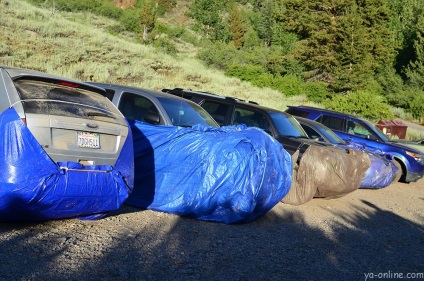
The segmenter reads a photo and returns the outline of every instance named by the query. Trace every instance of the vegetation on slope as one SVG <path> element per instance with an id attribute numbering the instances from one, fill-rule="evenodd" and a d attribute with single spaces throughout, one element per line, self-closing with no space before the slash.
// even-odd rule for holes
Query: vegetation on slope
<path id="1" fill-rule="evenodd" d="M 289 104 L 313 104 L 360 115 L 375 120 L 393 117 L 393 112 L 398 116 L 418 119 L 424 117 L 424 94 L 421 80 L 420 23 L 421 16 L 420 1 L 402 0 L 366 2 L 353 0 L 336 1 L 326 0 L 328 9 L 320 10 L 324 7 L 320 1 L 268 0 L 264 1 L 242 0 L 237 1 L 197 0 L 188 1 L 158 0 L 150 20 L 145 20 L 151 10 L 145 7 L 150 1 L 97 0 L 93 1 L 71 0 L 22 0 L 14 1 L 0 0 L 3 16 L 0 20 L 5 28 L 0 31 L 5 44 L 0 49 L 0 63 L 38 69 L 82 80 L 115 82 L 155 89 L 181 87 L 213 92 L 251 100 L 283 110 Z M 396 21 L 400 14 L 403 21 Z"/>

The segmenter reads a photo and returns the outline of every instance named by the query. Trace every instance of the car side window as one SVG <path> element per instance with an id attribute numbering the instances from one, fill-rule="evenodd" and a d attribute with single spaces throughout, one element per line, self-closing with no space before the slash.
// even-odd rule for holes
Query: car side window
<path id="1" fill-rule="evenodd" d="M 270 131 L 270 126 L 268 121 L 265 115 L 261 112 L 236 107 L 232 117 L 232 121 L 231 124 L 236 125 L 241 124 L 245 124 L 250 127 L 258 127 L 266 131 Z"/>
<path id="2" fill-rule="evenodd" d="M 157 108 L 152 101 L 142 96 L 126 92 L 122 96 L 118 108 L 127 119 L 137 120 L 144 121 L 144 116 L 147 112 L 152 113 L 157 113 L 159 112 Z"/>
<path id="3" fill-rule="evenodd" d="M 205 101 L 201 106 L 216 120 L 220 126 L 221 124 L 221 126 L 225 124 L 225 118 L 228 111 L 229 105 L 215 102 L 211 101 Z"/>
<path id="4" fill-rule="evenodd" d="M 353 134 L 360 137 L 364 138 L 373 139 L 377 139 L 377 137 L 374 132 L 373 132 L 367 128 L 364 124 L 354 121 L 350 120 L 347 122 L 348 132 L 349 134 Z"/>
<path id="5" fill-rule="evenodd" d="M 323 124 L 333 130 L 341 131 L 345 131 L 344 124 L 344 120 L 341 118 L 326 115 L 322 115 L 319 119 L 315 120 Z"/>

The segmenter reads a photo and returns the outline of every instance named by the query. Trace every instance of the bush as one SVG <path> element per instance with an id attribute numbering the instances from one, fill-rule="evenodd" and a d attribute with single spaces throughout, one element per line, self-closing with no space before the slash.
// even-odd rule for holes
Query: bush
<path id="1" fill-rule="evenodd" d="M 264 69 L 262 67 L 255 65 L 242 65 L 236 64 L 228 67 L 228 70 L 224 73 L 229 76 L 236 77 L 243 81 L 248 81 L 253 83 L 262 75 L 266 73 Z"/>
<path id="2" fill-rule="evenodd" d="M 88 11 L 100 15 L 116 19 L 120 18 L 122 10 L 110 1 L 98 0 L 56 0 L 52 1 L 40 0 L 28 0 L 32 3 L 43 6 L 48 8 L 53 7 L 58 10 L 69 11 L 67 12 L 78 11 Z"/>
<path id="3" fill-rule="evenodd" d="M 119 20 L 123 29 L 123 30 L 133 32 L 139 33 L 141 32 L 141 28 L 139 11 L 135 9 L 127 8 L 129 9 L 124 9 L 121 15 Z"/>
<path id="4" fill-rule="evenodd" d="M 181 27 L 174 27 L 162 24 L 162 23 L 157 22 L 152 32 L 153 33 L 162 34 L 166 34 L 171 38 L 177 38 L 182 37 L 185 31 L 185 28 Z"/>
<path id="5" fill-rule="evenodd" d="M 415 95 L 412 98 L 409 103 L 409 107 L 408 112 L 410 112 L 415 119 L 419 120 L 424 117 L 424 92 L 422 91 L 417 91 Z"/>
<path id="6" fill-rule="evenodd" d="M 367 91 L 359 91 L 355 92 L 352 92 L 346 95 L 338 94 L 333 96 L 331 99 L 324 101 L 324 105 L 329 108 L 338 111 L 358 115 L 370 120 L 375 121 L 383 119 L 393 119 L 394 117 L 390 107 L 388 104 L 386 104 L 382 97 L 371 92 Z"/>
<path id="7" fill-rule="evenodd" d="M 281 92 L 286 96 L 293 96 L 302 94 L 304 89 L 304 84 L 303 80 L 299 77 L 295 75 L 288 75 L 282 76 L 278 75 L 274 77 L 274 81 L 272 89 L 273 89 L 277 90 Z"/>
<path id="8" fill-rule="evenodd" d="M 327 86 L 327 84 L 323 82 L 306 82 L 303 87 L 304 87 L 304 90 L 303 90 L 305 94 L 308 98 L 308 100 L 318 103 L 320 103 L 329 98 L 331 94 L 329 92 Z"/>
<path id="9" fill-rule="evenodd" d="M 209 66 L 212 66 L 221 69 L 225 70 L 231 65 L 238 64 L 239 60 L 239 55 L 238 51 L 233 44 L 228 44 L 221 42 L 216 42 L 212 44 L 208 41 L 202 49 L 197 55 L 198 58 L 203 61 Z"/>
<path id="10" fill-rule="evenodd" d="M 163 36 L 159 36 L 153 40 L 153 46 L 160 49 L 164 52 L 168 54 L 175 54 L 177 53 L 177 49 L 175 45 L 167 38 Z"/>

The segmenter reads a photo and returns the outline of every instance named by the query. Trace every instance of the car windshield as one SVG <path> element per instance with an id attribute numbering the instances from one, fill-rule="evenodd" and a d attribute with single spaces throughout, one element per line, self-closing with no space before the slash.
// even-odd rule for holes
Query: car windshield
<path id="1" fill-rule="evenodd" d="M 336 144 L 345 144 L 347 143 L 330 129 L 328 127 L 324 126 L 320 126 L 320 132 L 324 134 L 329 140 L 331 143 Z"/>
<path id="2" fill-rule="evenodd" d="M 282 113 L 278 112 L 274 112 L 272 110 L 269 114 L 275 125 L 277 129 L 279 134 L 282 136 L 290 137 L 303 138 L 308 138 L 307 134 L 306 133 L 296 119 L 292 116 L 286 115 Z"/>
<path id="3" fill-rule="evenodd" d="M 183 100 L 166 98 L 158 97 L 159 102 L 161 103 L 174 126 L 189 127 L 199 124 L 205 126 L 219 127 L 218 123 L 202 108 L 196 104 Z"/>
<path id="4" fill-rule="evenodd" d="M 385 142 L 389 142 L 390 140 L 384 133 L 373 124 L 370 122 L 366 120 L 364 120 L 364 122 L 374 133 L 376 135 L 383 141 Z"/>

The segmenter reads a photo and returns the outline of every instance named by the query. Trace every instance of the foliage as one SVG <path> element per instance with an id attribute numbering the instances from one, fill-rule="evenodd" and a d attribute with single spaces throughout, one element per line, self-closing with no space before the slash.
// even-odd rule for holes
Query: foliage
<path id="1" fill-rule="evenodd" d="M 246 32 L 247 27 L 246 26 L 243 15 L 238 7 L 239 6 L 234 5 L 230 12 L 229 19 L 229 30 L 231 38 L 231 40 L 236 48 L 239 49 L 244 45 L 245 38 L 244 36 Z"/>
<path id="2" fill-rule="evenodd" d="M 229 66 L 227 71 L 225 73 L 226 75 L 236 77 L 242 80 L 243 81 L 248 81 L 254 84 L 258 83 L 257 82 L 256 80 L 262 75 L 266 73 L 264 69 L 261 67 L 257 65 L 251 65 L 247 64 L 247 65 L 234 64 L 234 65 Z"/>
<path id="3" fill-rule="evenodd" d="M 331 94 L 328 90 L 327 85 L 327 84 L 323 82 L 318 81 L 316 82 L 308 82 L 304 83 L 303 87 L 303 91 L 308 98 L 308 100 L 318 103 L 320 103 L 329 98 Z"/>
<path id="4" fill-rule="evenodd" d="M 222 40 L 226 41 L 227 39 L 226 26 L 224 26 L 221 17 L 220 13 L 225 7 L 223 1 L 217 0 L 194 0 L 191 5 L 189 15 L 196 20 L 199 24 L 199 29 L 209 38 L 213 40 Z"/>
<path id="5" fill-rule="evenodd" d="M 97 0 L 89 0 L 91 1 L 83 0 L 28 0 L 31 2 L 38 5 L 51 9 L 52 13 L 56 11 L 91 11 L 103 16 L 110 17 L 115 19 L 119 19 L 123 10 L 116 6 L 111 1 Z"/>
<path id="6" fill-rule="evenodd" d="M 417 22 L 415 38 L 413 41 L 415 59 L 410 62 L 405 72 L 408 79 L 408 84 L 413 87 L 424 88 L 424 13 L 418 16 L 418 22 Z"/>
<path id="7" fill-rule="evenodd" d="M 419 18 L 424 12 L 424 1 L 418 0 L 396 0 L 394 5 L 392 9 L 394 14 L 393 17 L 397 24 L 395 30 L 399 35 L 397 39 L 401 45 L 401 47 L 395 60 L 395 65 L 397 72 L 401 75 L 405 75 L 404 71 L 411 61 L 416 61 L 416 54 L 414 50 L 414 44 L 417 34 L 418 22 Z M 402 78 L 406 78 L 405 76 Z"/>
<path id="8" fill-rule="evenodd" d="M 159 49 L 168 54 L 170 54 L 172 55 L 177 53 L 177 49 L 175 45 L 165 36 L 159 36 L 153 40 L 153 46 L 154 46 Z"/>
<path id="9" fill-rule="evenodd" d="M 293 51 L 297 59 L 303 61 L 309 72 L 313 74 L 313 78 L 329 82 L 335 92 L 343 92 L 362 88 L 366 82 L 364 78 L 374 75 L 375 71 L 380 65 L 391 61 L 394 57 L 395 47 L 390 38 L 394 37 L 389 28 L 391 17 L 390 12 L 384 0 L 368 1 L 346 0 L 342 1 L 328 0 L 315 0 L 306 2 L 294 0 L 287 0 L 286 5 L 286 17 L 282 18 L 282 23 L 287 25 L 289 30 L 298 34 L 301 38 L 297 46 Z"/>
<path id="10" fill-rule="evenodd" d="M 130 32 L 150 34 L 145 42 L 169 54 L 175 54 L 177 46 L 191 46 L 194 54 L 208 65 L 224 71 L 231 77 L 238 77 L 255 85 L 277 90 L 293 96 L 306 96 L 309 100 L 318 102 L 332 96 L 336 100 L 342 97 L 361 95 L 366 92 L 382 97 L 392 106 L 396 106 L 417 119 L 424 116 L 422 109 L 422 91 L 424 84 L 424 1 L 420 0 L 309 0 L 233 0 L 229 1 L 209 0 L 191 0 L 178 2 L 179 8 L 189 8 L 184 17 L 190 16 L 191 20 L 175 21 L 177 0 L 136 0 L 133 8 L 122 9 L 113 5 L 111 0 L 26 0 L 54 15 L 64 12 L 92 13 L 109 18 L 102 23 L 110 33 L 122 36 Z M 154 17 L 153 23 L 145 26 L 142 21 L 150 16 L 141 16 L 141 10 L 154 1 L 156 6 L 149 11 L 164 18 L 159 21 Z M 53 38 L 64 36 L 65 31 L 52 31 L 45 35 Z M 14 49 L 2 46 L 0 52 L 8 58 Z M 32 55 L 32 50 L 24 50 L 19 55 L 28 58 Z M 39 32 L 35 24 L 27 30 Z M 87 55 L 81 54 L 82 59 L 87 59 Z"/>
<path id="11" fill-rule="evenodd" d="M 342 112 L 361 116 L 367 119 L 373 120 L 386 119 L 393 119 L 394 117 L 389 105 L 386 103 L 382 97 L 373 93 L 369 91 L 360 90 L 360 91 L 353 92 L 345 95 L 341 94 L 335 94 L 332 98 L 325 101 L 324 104 L 327 107 L 334 110 Z"/>
<path id="12" fill-rule="evenodd" d="M 261 46 L 261 40 L 258 35 L 256 31 L 251 27 L 248 27 L 244 35 L 243 42 L 244 42 L 243 47 L 247 49 L 256 47 Z"/>
<path id="13" fill-rule="evenodd" d="M 408 112 L 409 111 L 415 119 L 423 119 L 424 113 L 424 91 L 420 89 L 421 90 L 417 89 L 416 95 L 414 95 L 412 99 L 409 104 L 410 104 Z"/>
<path id="14" fill-rule="evenodd" d="M 142 32 L 142 37 L 145 42 L 147 39 L 148 33 L 154 28 L 156 20 L 156 14 L 155 5 L 154 1 L 150 0 L 145 0 L 145 2 L 140 11 L 140 21 Z"/>
<path id="15" fill-rule="evenodd" d="M 178 38 L 182 37 L 185 33 L 185 31 L 184 27 L 178 26 L 170 26 L 163 24 L 159 22 L 155 24 L 155 27 L 152 33 L 159 33 L 166 34 L 170 37 L 174 38 Z"/>
<path id="16" fill-rule="evenodd" d="M 176 7 L 177 3 L 177 0 L 157 0 L 158 9 L 157 10 L 159 16 L 162 16 L 167 12 L 171 10 Z"/>
<path id="17" fill-rule="evenodd" d="M 260 38 L 263 39 L 265 46 L 270 46 L 272 41 L 273 36 L 273 32 L 274 22 L 272 16 L 273 18 L 273 11 L 274 1 L 272 0 L 265 0 L 263 1 L 262 1 L 259 7 L 260 15 L 258 25 L 258 30 Z"/>
<path id="18" fill-rule="evenodd" d="M 293 75 L 301 77 L 304 70 L 303 65 L 297 60 L 289 56 L 284 56 L 278 55 L 278 52 L 274 52 L 267 56 L 267 63 L 266 67 L 269 72 L 274 75 L 278 75 L 282 76 L 287 75 Z"/>
<path id="19" fill-rule="evenodd" d="M 132 8 L 128 8 L 124 10 L 123 11 L 119 19 L 123 30 L 138 33 L 142 32 L 141 31 L 140 19 L 139 15 L 138 10 Z"/>
<path id="20" fill-rule="evenodd" d="M 286 96 L 290 97 L 291 96 L 299 95 L 304 93 L 304 86 L 303 82 L 301 78 L 295 75 L 292 75 L 288 74 L 290 75 L 281 76 L 279 75 L 275 76 L 272 88 L 277 90 L 281 92 Z"/>
<path id="21" fill-rule="evenodd" d="M 227 44 L 223 42 L 216 42 L 212 44 L 209 41 L 205 43 L 205 47 L 200 50 L 197 57 L 206 63 L 206 65 L 218 68 L 219 69 L 226 70 L 229 65 L 236 64 L 238 63 L 238 55 L 237 50 L 233 44 Z"/>

